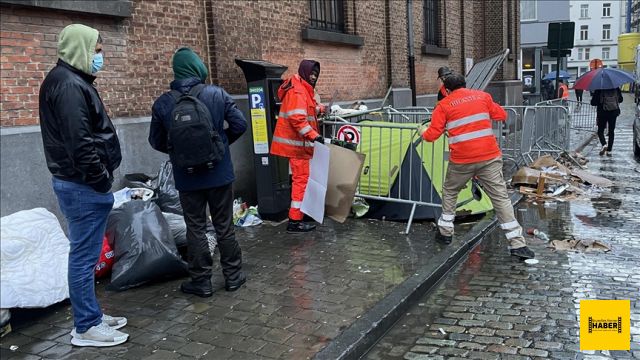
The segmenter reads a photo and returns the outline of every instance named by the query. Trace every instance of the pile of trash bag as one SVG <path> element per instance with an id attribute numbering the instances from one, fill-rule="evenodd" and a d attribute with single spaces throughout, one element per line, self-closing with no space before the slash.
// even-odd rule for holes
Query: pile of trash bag
<path id="1" fill-rule="evenodd" d="M 154 202 L 139 200 L 131 200 L 112 210 L 108 220 L 107 231 L 108 242 L 115 255 L 115 261 L 112 268 L 111 282 L 106 289 L 121 291 L 156 280 L 187 276 L 187 263 L 182 260 L 179 254 L 169 225 L 159 207 Z"/>
<path id="2" fill-rule="evenodd" d="M 256 206 L 248 206 L 245 201 L 243 203 L 241 198 L 237 198 L 239 199 L 234 200 L 233 207 L 233 221 L 234 225 L 244 227 L 256 226 L 263 223 L 262 219 L 259 217 L 258 210 Z"/>

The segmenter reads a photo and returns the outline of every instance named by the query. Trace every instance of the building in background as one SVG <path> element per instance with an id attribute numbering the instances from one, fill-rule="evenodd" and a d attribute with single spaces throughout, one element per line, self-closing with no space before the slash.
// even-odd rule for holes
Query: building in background
<path id="1" fill-rule="evenodd" d="M 550 51 L 546 48 L 548 32 L 548 24 L 552 22 L 565 22 L 570 20 L 570 7 L 569 0 L 558 0 L 554 1 L 536 0 L 520 0 L 521 23 L 520 27 L 521 37 L 521 78 L 523 82 L 523 90 L 532 94 L 536 97 L 540 95 L 540 81 L 543 76 L 552 71 L 556 70 L 556 58 L 550 57 Z M 566 65 L 566 58 L 562 58 L 561 69 L 564 69 Z"/>
<path id="2" fill-rule="evenodd" d="M 631 3 L 631 8 L 630 12 L 631 18 L 630 22 L 631 32 L 640 32 L 640 0 L 632 0 Z"/>
<path id="3" fill-rule="evenodd" d="M 419 0 L 407 1 L 289 0 L 275 1 L 195 0 L 150 1 L 146 0 L 74 1 L 0 0 L 0 43 L 2 64 L 0 116 L 2 155 L 2 216 L 27 207 L 56 208 L 54 194 L 40 190 L 50 188 L 48 174 L 42 153 L 38 122 L 38 89 L 44 77 L 56 62 L 57 35 L 69 23 L 83 23 L 99 30 L 104 40 L 105 66 L 96 83 L 123 143 L 123 162 L 116 176 L 118 180 L 126 173 L 143 172 L 153 175 L 165 158 L 151 149 L 146 141 L 153 100 L 167 89 L 172 76 L 170 60 L 174 51 L 181 46 L 190 46 L 207 62 L 210 72 L 210 81 L 223 87 L 232 94 L 248 119 L 247 89 L 243 74 L 233 59 L 259 59 L 288 66 L 286 75 L 296 72 L 301 58 L 317 59 L 322 65 L 317 89 L 323 101 L 347 104 L 361 99 L 371 106 L 379 106 L 391 87 L 390 101 L 397 106 L 411 105 L 407 12 L 411 10 L 417 100 L 419 105 L 432 105 L 438 88 L 437 69 L 444 65 L 462 73 L 476 60 L 510 49 L 511 53 L 497 73 L 489 89 L 500 99 L 501 89 L 511 86 L 520 92 L 517 62 L 520 41 L 518 1 L 508 0 Z M 255 179 L 252 138 L 251 130 L 231 148 L 237 178 L 235 192 L 251 203 L 255 201 Z M 510 98 L 521 100 L 520 93 Z"/>
<path id="4" fill-rule="evenodd" d="M 574 48 L 568 60 L 568 70 L 575 78 L 589 70 L 589 60 L 594 59 L 601 59 L 604 66 L 609 67 L 618 67 L 618 36 L 625 31 L 626 11 L 626 0 L 570 0 L 570 20 L 575 22 Z"/>

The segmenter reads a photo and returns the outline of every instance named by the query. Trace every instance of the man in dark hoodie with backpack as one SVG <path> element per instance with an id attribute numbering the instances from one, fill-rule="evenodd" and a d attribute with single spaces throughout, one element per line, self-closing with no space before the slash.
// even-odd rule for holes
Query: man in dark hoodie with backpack
<path id="1" fill-rule="evenodd" d="M 233 210 L 233 197 L 232 184 L 235 179 L 229 148 L 247 129 L 246 120 L 230 96 L 220 87 L 204 84 L 209 72 L 201 59 L 190 48 L 179 48 L 174 55 L 172 61 L 175 80 L 170 83 L 170 91 L 160 96 L 153 104 L 149 138 L 149 142 L 154 149 L 169 154 L 172 163 L 176 187 L 178 191 L 187 229 L 188 261 L 191 280 L 181 284 L 181 291 L 206 298 L 213 294 L 211 278 L 213 261 L 206 236 L 207 205 L 216 233 L 226 291 L 235 291 L 245 283 L 246 277 L 242 269 L 242 253 L 235 236 L 232 218 Z M 225 120 L 229 127 L 224 128 Z"/>
<path id="2" fill-rule="evenodd" d="M 317 115 L 324 111 L 324 107 L 316 102 L 314 95 L 314 90 L 320 71 L 320 64 L 312 60 L 303 60 L 299 66 L 298 73 L 285 80 L 278 90 L 278 96 L 282 102 L 270 150 L 271 154 L 289 158 L 289 162 L 292 174 L 292 183 L 291 200 L 287 233 L 303 233 L 315 230 L 315 225 L 303 221 L 305 216 L 300 210 L 309 177 L 309 168 L 310 160 L 313 156 L 315 142 L 324 143 L 324 139 L 319 133 L 318 128 Z"/>
<path id="3" fill-rule="evenodd" d="M 591 106 L 597 106 L 597 117 L 596 121 L 597 125 L 597 134 L 602 147 L 599 153 L 600 157 L 604 155 L 611 157 L 611 153 L 614 139 L 614 132 L 616 124 L 616 120 L 620 113 L 619 105 L 623 100 L 622 94 L 619 88 L 612 89 L 596 90 L 592 93 L 591 102 Z M 608 141 L 605 139 L 604 132 L 605 128 L 608 128 Z"/>

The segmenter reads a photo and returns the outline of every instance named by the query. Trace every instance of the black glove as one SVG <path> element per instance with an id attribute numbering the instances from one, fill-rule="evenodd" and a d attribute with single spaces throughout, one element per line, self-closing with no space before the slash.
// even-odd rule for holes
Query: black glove
<path id="1" fill-rule="evenodd" d="M 319 135 L 320 136 L 317 136 L 314 140 L 314 142 L 318 142 L 322 144 L 324 144 L 324 139 L 323 137 Z"/>

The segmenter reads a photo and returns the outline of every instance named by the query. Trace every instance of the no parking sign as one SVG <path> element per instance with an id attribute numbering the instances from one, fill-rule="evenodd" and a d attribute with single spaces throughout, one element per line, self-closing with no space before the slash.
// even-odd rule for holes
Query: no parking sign
<path id="1" fill-rule="evenodd" d="M 337 138 L 340 140 L 347 142 L 354 143 L 358 144 L 360 141 L 360 134 L 359 130 L 355 127 L 351 125 L 345 125 L 341 127 L 340 128 L 337 133 Z"/>

